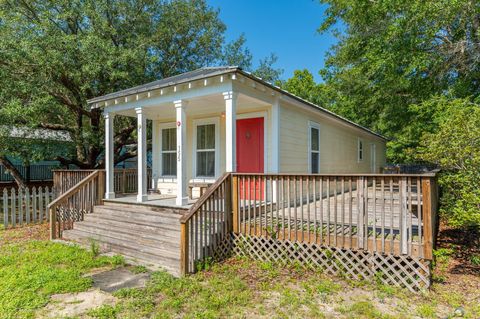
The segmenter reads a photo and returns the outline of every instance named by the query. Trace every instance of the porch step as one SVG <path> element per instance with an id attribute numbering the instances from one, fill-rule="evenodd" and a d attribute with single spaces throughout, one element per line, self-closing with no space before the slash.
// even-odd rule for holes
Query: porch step
<path id="1" fill-rule="evenodd" d="M 158 212 L 152 212 L 148 213 L 143 211 L 133 211 L 133 209 L 128 210 L 119 210 L 116 208 L 112 209 L 104 206 L 96 206 L 94 209 L 94 213 L 96 217 L 100 217 L 105 220 L 125 222 L 127 219 L 129 223 L 133 223 L 141 225 L 149 225 L 157 227 L 161 226 L 164 228 L 175 229 L 175 230 L 179 228 L 179 220 L 181 215 L 172 213 Z M 89 215 L 85 215 L 86 217 Z"/>
<path id="2" fill-rule="evenodd" d="M 63 238 L 67 240 L 74 241 L 88 249 L 91 243 L 91 240 L 95 240 L 99 244 L 101 251 L 120 255 L 124 256 L 126 260 L 131 260 L 138 264 L 144 265 L 150 268 L 159 268 L 165 270 L 171 274 L 178 277 L 180 275 L 179 268 L 180 259 L 172 259 L 142 251 L 142 245 L 136 245 L 131 243 L 127 245 L 124 241 L 118 241 L 110 239 L 104 236 L 101 236 L 72 229 L 64 232 Z"/>
<path id="3" fill-rule="evenodd" d="M 179 220 L 182 211 L 168 208 L 150 208 L 142 206 L 136 207 L 132 205 L 112 205 L 108 204 L 103 206 L 95 206 L 92 214 L 86 214 L 83 221 L 74 223 L 73 229 L 63 231 L 63 239 L 74 241 L 86 246 L 90 246 L 91 240 L 96 240 L 103 252 L 109 252 L 123 255 L 128 260 L 134 260 L 139 263 L 157 268 L 161 267 L 175 276 L 179 276 L 180 260 L 180 224 Z"/>

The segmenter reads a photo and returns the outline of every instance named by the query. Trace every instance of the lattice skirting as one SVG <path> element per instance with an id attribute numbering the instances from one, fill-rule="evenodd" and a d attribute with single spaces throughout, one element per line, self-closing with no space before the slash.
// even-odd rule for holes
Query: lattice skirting
<path id="1" fill-rule="evenodd" d="M 274 262 L 281 265 L 298 264 L 308 268 L 320 268 L 328 273 L 347 277 L 359 280 L 379 281 L 385 284 L 404 287 L 412 291 L 417 291 L 430 287 L 430 262 L 425 260 L 403 256 L 383 255 L 361 250 L 357 251 L 323 246 L 317 244 L 297 243 L 285 240 L 276 240 L 239 234 L 232 234 L 232 244 L 222 245 L 221 255 L 225 256 L 230 248 L 233 255 L 247 257 L 263 261 Z"/>

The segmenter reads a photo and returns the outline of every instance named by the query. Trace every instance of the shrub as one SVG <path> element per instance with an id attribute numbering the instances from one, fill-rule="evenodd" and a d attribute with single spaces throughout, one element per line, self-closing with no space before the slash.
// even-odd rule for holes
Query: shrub
<path id="1" fill-rule="evenodd" d="M 421 145 L 417 151 L 418 159 L 438 164 L 442 170 L 439 176 L 439 183 L 442 189 L 440 213 L 448 224 L 458 227 L 480 227 L 480 105 L 472 102 L 467 99 L 459 99 L 449 100 L 441 99 L 438 103 L 445 103 L 437 130 L 432 133 L 425 133 L 421 139 Z"/>

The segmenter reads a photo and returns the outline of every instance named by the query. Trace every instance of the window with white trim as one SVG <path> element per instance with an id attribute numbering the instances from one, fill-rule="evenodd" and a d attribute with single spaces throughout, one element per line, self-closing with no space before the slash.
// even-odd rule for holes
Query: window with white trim
<path id="1" fill-rule="evenodd" d="M 196 177 L 215 177 L 216 157 L 216 129 L 215 124 L 199 124 L 196 128 Z"/>
<path id="2" fill-rule="evenodd" d="M 318 124 L 314 123 L 310 123 L 309 128 L 309 165 L 310 173 L 314 174 L 318 174 L 320 171 L 320 128 Z"/>
<path id="3" fill-rule="evenodd" d="M 358 139 L 358 147 L 357 145 L 358 151 L 357 149 L 358 155 L 358 162 L 359 162 L 363 161 L 364 155 L 364 143 L 362 139 Z"/>
<path id="4" fill-rule="evenodd" d="M 172 128 L 165 128 L 161 130 L 162 141 L 161 148 L 162 168 L 161 173 L 162 171 L 162 176 L 177 176 L 176 147 L 176 128 L 174 127 Z"/>

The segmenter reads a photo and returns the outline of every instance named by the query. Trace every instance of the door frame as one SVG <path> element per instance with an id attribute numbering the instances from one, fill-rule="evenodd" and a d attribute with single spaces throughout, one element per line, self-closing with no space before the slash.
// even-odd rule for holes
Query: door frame
<path id="1" fill-rule="evenodd" d="M 269 155 L 267 151 L 268 149 L 268 144 L 267 146 L 268 141 L 267 137 L 268 137 L 267 131 L 268 131 L 267 123 L 268 115 L 266 111 L 259 111 L 255 112 L 250 112 L 238 114 L 236 116 L 236 120 L 239 120 L 253 118 L 263 118 L 264 124 L 263 131 L 264 129 L 264 173 L 267 173 L 269 171 L 268 162 Z M 237 166 L 236 157 L 235 160 L 235 169 L 237 172 Z M 237 139 L 237 133 L 235 138 Z"/>

